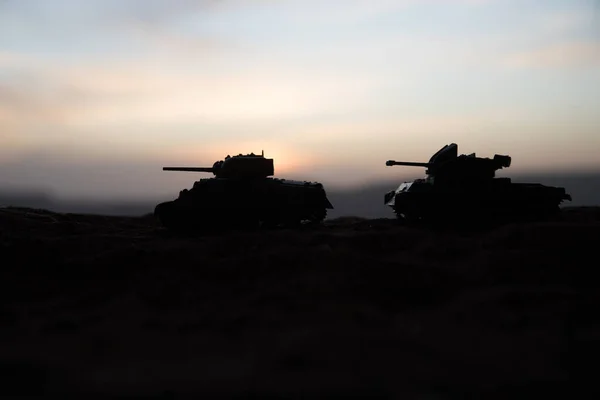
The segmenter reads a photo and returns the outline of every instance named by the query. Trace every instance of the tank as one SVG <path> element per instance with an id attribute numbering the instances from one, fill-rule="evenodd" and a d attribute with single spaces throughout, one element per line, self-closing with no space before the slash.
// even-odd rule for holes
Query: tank
<path id="1" fill-rule="evenodd" d="M 545 218 L 560 211 L 560 206 L 563 201 L 573 199 L 562 187 L 547 186 L 539 183 L 516 183 L 506 177 L 496 177 L 496 171 L 511 166 L 511 156 L 495 154 L 493 158 L 477 157 L 475 153 L 458 155 L 458 144 L 452 143 L 443 147 L 434 154 L 428 162 L 407 162 L 390 160 L 386 162 L 386 166 L 410 166 L 426 168 L 425 177 L 401 184 L 398 188 L 385 194 L 383 203 L 393 209 L 399 219 L 404 221 L 455 222 L 500 222 L 527 219 L 527 220 Z"/>
<path id="2" fill-rule="evenodd" d="M 214 162 L 213 167 L 163 167 L 163 171 L 175 171 L 213 173 L 213 177 L 200 179 L 194 183 L 192 188 L 182 190 L 176 199 L 158 204 L 155 208 L 154 214 L 164 227 L 174 229 L 199 229 L 206 228 L 255 227 L 296 226 L 305 221 L 316 223 L 322 222 L 326 217 L 328 210 L 334 207 L 328 199 L 323 185 L 318 182 L 302 181 L 274 178 L 274 159 L 265 158 L 264 152 L 260 155 L 250 154 L 224 157 L 225 159 Z"/>

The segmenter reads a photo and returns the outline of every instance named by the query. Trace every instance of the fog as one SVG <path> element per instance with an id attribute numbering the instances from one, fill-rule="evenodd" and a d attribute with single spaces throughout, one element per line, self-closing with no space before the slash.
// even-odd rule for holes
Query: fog
<path id="1" fill-rule="evenodd" d="M 112 196 L 110 192 L 105 192 L 100 196 L 91 196 L 92 192 L 79 191 L 77 196 L 75 189 L 70 193 L 63 193 L 45 189 L 25 186 L 0 189 L 0 206 L 13 206 L 41 208 L 59 212 L 86 213 L 108 215 L 141 216 L 152 212 L 157 203 L 176 198 L 180 189 L 191 187 L 196 176 L 187 174 L 187 178 L 177 178 L 182 184 L 169 191 L 166 187 L 151 193 L 142 193 L 133 188 L 128 195 Z M 332 185 L 326 188 L 329 199 L 334 204 L 334 209 L 329 211 L 328 218 L 334 218 L 342 216 L 355 216 L 367 218 L 389 218 L 394 216 L 391 210 L 383 204 L 383 197 L 385 193 L 396 188 L 403 180 L 421 176 L 417 174 L 401 178 L 374 181 L 370 183 L 344 187 Z M 577 173 L 579 174 L 560 172 L 554 173 L 510 175 L 514 182 L 531 182 L 564 187 L 573 198 L 573 202 L 565 202 L 562 206 L 600 206 L 600 172 Z M 501 176 L 508 176 L 506 172 Z"/>

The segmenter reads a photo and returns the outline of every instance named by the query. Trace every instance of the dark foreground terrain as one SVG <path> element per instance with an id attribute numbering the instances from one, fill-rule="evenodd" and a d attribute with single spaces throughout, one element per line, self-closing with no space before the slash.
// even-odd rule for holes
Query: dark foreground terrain
<path id="1" fill-rule="evenodd" d="M 155 225 L 153 219 L 64 214 L 28 209 L 0 209 L 0 395 L 77 394 L 81 399 L 96 395 L 156 395 L 174 398 L 196 393 L 259 398 L 341 395 L 435 399 L 456 398 L 543 398 L 551 395 L 596 398 L 600 392 L 595 386 L 600 352 L 600 299 L 598 275 L 600 236 L 600 208 L 567 208 L 556 221 L 522 225 L 509 225 L 485 232 L 457 233 L 399 227 L 391 220 L 335 219 L 318 228 L 218 234 L 194 237 L 173 236 Z"/>

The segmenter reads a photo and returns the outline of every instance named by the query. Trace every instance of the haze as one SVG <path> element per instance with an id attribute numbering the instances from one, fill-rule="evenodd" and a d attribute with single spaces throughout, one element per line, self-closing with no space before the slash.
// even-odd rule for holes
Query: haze
<path id="1" fill-rule="evenodd" d="M 274 158 L 277 176 L 323 181 L 328 186 L 360 185 L 370 179 L 387 180 L 401 174 L 399 169 L 385 167 L 386 159 L 425 161 L 438 149 L 451 141 L 459 144 L 459 152 L 490 156 L 507 153 L 514 158 L 510 172 L 599 170 L 600 164 L 600 8 L 596 1 L 424 0 L 249 1 L 65 0 L 0 0 L 0 186 L 14 188 L 44 188 L 65 196 L 152 196 L 176 192 L 198 178 L 197 174 L 161 172 L 163 165 L 209 165 L 228 154 L 260 152 Z"/>

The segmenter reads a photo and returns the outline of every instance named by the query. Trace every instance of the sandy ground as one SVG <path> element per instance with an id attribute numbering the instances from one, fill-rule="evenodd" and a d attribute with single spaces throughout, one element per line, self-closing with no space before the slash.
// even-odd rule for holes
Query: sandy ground
<path id="1" fill-rule="evenodd" d="M 367 396 L 373 398 L 499 398 L 565 396 L 596 399 L 600 392 L 594 385 L 600 353 L 598 254 L 600 243 L 600 208 L 566 209 L 556 221 L 508 225 L 483 232 L 461 233 L 401 227 L 392 220 L 336 219 L 320 227 L 193 236 L 176 236 L 158 227 L 151 218 L 128 218 L 62 214 L 26 209 L 0 209 L 0 395 L 132 395 L 177 398 L 192 394 L 249 397 L 288 397 Z"/>

